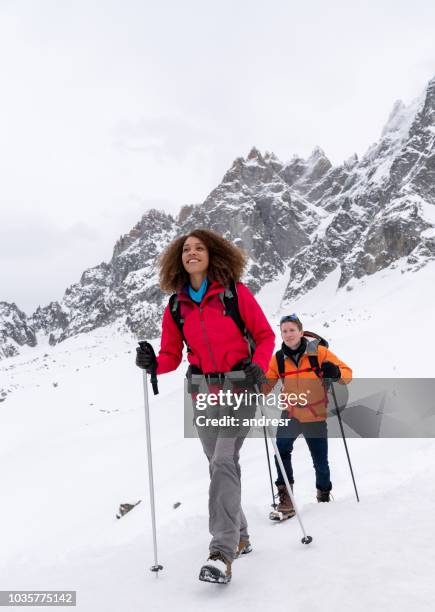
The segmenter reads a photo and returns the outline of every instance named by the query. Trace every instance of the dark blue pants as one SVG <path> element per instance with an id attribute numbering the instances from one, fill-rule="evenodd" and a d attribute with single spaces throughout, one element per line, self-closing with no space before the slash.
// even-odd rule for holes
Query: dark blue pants
<path id="1" fill-rule="evenodd" d="M 302 423 L 293 417 L 287 425 L 279 426 L 277 430 L 277 445 L 289 482 L 294 483 L 291 455 L 293 448 L 294 442 L 301 433 L 304 436 L 311 454 L 316 476 L 316 487 L 323 491 L 327 491 L 331 490 L 332 486 L 330 479 L 330 473 L 328 461 L 328 450 L 327 427 L 326 421 L 306 423 Z M 285 484 L 276 456 L 275 461 L 278 474 L 276 485 Z M 288 413 L 284 412 L 281 418 L 288 418 Z"/>

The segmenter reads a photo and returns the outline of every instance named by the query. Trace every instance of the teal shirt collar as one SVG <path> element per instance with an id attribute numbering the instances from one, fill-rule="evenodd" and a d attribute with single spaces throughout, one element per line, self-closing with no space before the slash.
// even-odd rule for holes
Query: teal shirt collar
<path id="1" fill-rule="evenodd" d="M 195 291 L 191 285 L 189 283 L 188 289 L 189 295 L 194 302 L 200 303 L 205 294 L 207 290 L 208 282 L 208 280 L 209 279 L 205 278 L 200 287 L 198 291 Z"/>

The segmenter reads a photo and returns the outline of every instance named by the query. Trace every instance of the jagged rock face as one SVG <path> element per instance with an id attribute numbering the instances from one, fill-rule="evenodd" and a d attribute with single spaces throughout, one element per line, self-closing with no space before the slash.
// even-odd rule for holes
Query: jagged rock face
<path id="1" fill-rule="evenodd" d="M 316 148 L 307 161 L 297 158 L 293 160 L 280 171 L 280 176 L 292 187 L 294 191 L 303 196 L 307 196 L 310 201 L 314 201 L 308 195 L 316 184 L 322 181 L 332 167 L 331 163 L 324 153 L 320 148 Z"/>
<path id="2" fill-rule="evenodd" d="M 272 153 L 262 154 L 254 147 L 246 158 L 238 157 L 219 183 L 202 204 L 182 206 L 177 219 L 156 210 L 149 210 L 131 231 L 119 239 L 114 248 L 112 259 L 84 272 L 79 282 L 69 287 L 60 303 L 55 302 L 37 310 L 29 319 L 12 304 L 0 303 L 0 357 L 15 354 L 21 344 L 36 344 L 36 332 L 47 334 L 52 345 L 73 335 L 115 322 L 143 339 L 159 335 L 161 316 L 168 297 L 159 290 L 156 261 L 160 253 L 175 236 L 199 227 L 214 229 L 245 250 L 249 256 L 245 282 L 255 292 L 289 268 L 290 279 L 283 297 L 284 301 L 292 300 L 313 288 L 339 266 L 341 271 L 339 286 L 403 260 L 410 270 L 416 269 L 435 256 L 435 78 L 422 97 L 407 107 L 400 102 L 396 103 L 378 142 L 371 146 L 360 161 L 356 155 L 334 168 L 321 149 L 316 148 L 307 160 L 297 157 L 284 164 Z"/>
<path id="3" fill-rule="evenodd" d="M 422 243 L 421 233 L 429 226 L 419 215 L 417 206 L 413 204 L 409 208 L 401 207 L 397 214 L 393 214 L 387 209 L 378 214 L 370 224 L 363 240 L 364 251 L 354 251 L 353 256 L 349 258 L 348 265 L 342 269 L 341 287 L 353 277 L 360 278 L 367 274 L 372 274 L 381 269 L 385 268 L 402 257 L 409 256 Z"/>
<path id="4" fill-rule="evenodd" d="M 198 227 L 212 228 L 237 244 L 250 255 L 245 281 L 254 292 L 284 270 L 287 260 L 310 240 L 309 235 L 324 212 L 308 206 L 297 194 L 291 195 L 289 187 L 277 173 L 282 166 L 273 155 L 263 156 L 253 148 L 247 159 L 238 158 L 225 176 L 221 184 L 213 191 L 202 205 L 183 207 L 177 220 L 168 215 L 154 210 L 147 212 L 136 226 L 116 243 L 111 261 L 84 272 L 79 282 L 68 288 L 61 303 L 38 310 L 32 319 L 35 329 L 49 333 L 50 343 L 60 342 L 70 336 L 116 322 L 142 338 L 153 337 L 159 333 L 161 316 L 168 299 L 159 289 L 156 264 L 158 256 L 174 237 Z"/>
<path id="5" fill-rule="evenodd" d="M 414 192 L 422 198 L 433 202 L 434 197 L 435 173 L 435 78 L 429 84 L 425 98 L 409 130 L 409 135 L 401 151 L 392 164 L 391 169 L 391 180 L 399 187 L 401 192 L 406 193 Z"/>
<path id="6" fill-rule="evenodd" d="M 323 232 L 317 232 L 314 241 L 290 262 L 290 280 L 283 299 L 289 301 L 305 293 L 322 280 L 338 265 L 341 269 L 340 286 L 344 286 L 351 279 L 374 273 L 402 259 L 406 260 L 409 270 L 416 269 L 435 256 L 435 127 L 435 78 L 429 84 L 424 96 L 406 107 L 400 102 L 395 105 L 379 142 L 372 146 L 361 160 L 351 159 L 341 167 L 331 169 L 307 195 L 310 201 L 321 204 L 331 217 Z"/>
<path id="7" fill-rule="evenodd" d="M 125 236 L 121 237 L 115 246 L 111 262 L 112 272 L 112 289 L 119 287 L 130 272 L 142 269 L 146 265 L 151 261 L 155 260 L 161 251 L 161 242 L 167 243 L 167 236 L 173 234 L 175 227 L 175 220 L 170 216 L 155 210 L 152 210 L 143 216 L 140 222 Z"/>
<path id="8" fill-rule="evenodd" d="M 173 217 L 151 209 L 130 232 L 116 243 L 111 261 L 100 265 L 85 272 L 79 282 L 67 290 L 61 305 L 64 311 L 68 312 L 69 323 L 55 340 L 61 341 L 70 336 L 116 322 L 137 334 L 143 333 L 149 336 L 156 334 L 164 296 L 159 288 L 156 270 L 156 261 L 159 254 L 176 234 L 176 225 Z"/>
<path id="9" fill-rule="evenodd" d="M 236 159 L 229 171 L 225 175 L 222 182 L 208 197 L 203 205 L 195 207 L 187 216 L 183 215 L 180 226 L 182 232 L 188 232 L 197 227 L 208 227 L 220 233 L 248 253 L 249 263 L 245 281 L 254 293 L 276 276 L 277 272 L 283 272 L 287 260 L 309 241 L 309 234 L 316 225 L 321 214 L 310 208 L 298 197 L 293 197 L 287 184 L 275 171 L 272 166 L 277 164 L 276 160 L 262 156 L 254 147 L 246 160 L 240 158 Z"/>
<path id="10" fill-rule="evenodd" d="M 157 335 L 164 303 L 168 300 L 159 288 L 157 269 L 157 259 L 166 246 L 174 239 L 178 231 L 178 225 L 172 216 L 153 210 L 144 215 L 141 221 L 134 229 L 140 232 L 140 236 L 131 242 L 128 248 L 119 253 L 115 253 L 111 261 L 113 283 L 110 298 L 110 302 L 112 313 L 112 320 L 119 320 L 136 335 L 145 338 Z"/>
<path id="11" fill-rule="evenodd" d="M 19 353 L 18 347 L 23 345 L 36 346 L 37 342 L 35 334 L 28 321 L 26 315 L 14 303 L 0 302 L 0 357 L 10 357 Z"/>
<path id="12" fill-rule="evenodd" d="M 63 332 L 67 327 L 69 322 L 67 313 L 58 302 L 51 302 L 49 305 L 43 308 L 39 307 L 37 309 L 30 319 L 30 321 L 32 328 L 49 336 L 49 344 L 54 345 Z"/>
<path id="13" fill-rule="evenodd" d="M 66 291 L 61 303 L 53 303 L 44 308 L 38 308 L 32 318 L 33 329 L 49 334 L 49 343 L 54 344 L 76 334 L 86 332 L 116 322 L 122 327 L 126 327 L 138 335 L 144 334 L 148 337 L 156 335 L 165 297 L 159 288 L 156 270 L 156 259 L 162 250 L 175 235 L 176 225 L 173 217 L 152 209 L 146 213 L 138 224 L 125 236 L 116 243 L 111 261 L 99 265 L 84 272 L 79 282 L 69 287 Z"/>

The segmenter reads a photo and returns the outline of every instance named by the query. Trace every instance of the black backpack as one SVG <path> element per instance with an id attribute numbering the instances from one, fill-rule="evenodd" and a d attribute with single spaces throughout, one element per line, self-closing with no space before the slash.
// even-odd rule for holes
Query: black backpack
<path id="1" fill-rule="evenodd" d="M 306 350 L 310 365 L 312 370 L 315 372 L 316 376 L 320 377 L 320 367 L 317 354 L 317 349 L 319 345 L 328 348 L 329 344 L 324 338 L 314 332 L 304 331 L 304 336 L 312 339 L 307 342 Z M 285 375 L 285 356 L 284 351 L 281 349 L 275 353 L 276 356 L 279 374 L 282 379 Z"/>
<path id="2" fill-rule="evenodd" d="M 231 317 L 238 328 L 247 341 L 251 357 L 255 349 L 255 343 L 253 337 L 247 329 L 241 316 L 238 305 L 237 289 L 234 280 L 231 280 L 230 285 L 218 294 L 224 308 L 224 315 Z M 173 319 L 182 336 L 184 342 L 187 348 L 187 352 L 192 352 L 183 333 L 184 318 L 181 315 L 180 303 L 176 294 L 172 294 L 169 300 L 170 311 Z"/>

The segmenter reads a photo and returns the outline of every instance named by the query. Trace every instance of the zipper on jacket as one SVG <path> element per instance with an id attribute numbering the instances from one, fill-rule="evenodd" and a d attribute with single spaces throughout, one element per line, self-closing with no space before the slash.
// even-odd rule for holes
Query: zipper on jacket
<path id="1" fill-rule="evenodd" d="M 215 368 L 215 372 L 219 371 L 218 370 L 217 367 L 212 350 L 211 345 L 208 338 L 202 314 L 203 310 L 203 309 L 200 305 L 199 307 L 200 315 L 200 319 L 203 330 L 203 331 L 207 346 L 209 350 L 210 356 Z"/>

